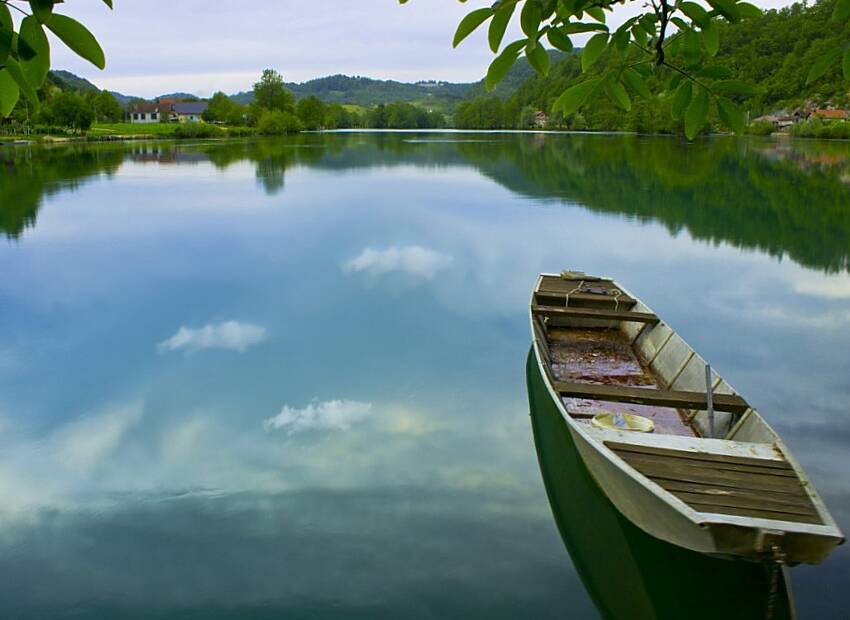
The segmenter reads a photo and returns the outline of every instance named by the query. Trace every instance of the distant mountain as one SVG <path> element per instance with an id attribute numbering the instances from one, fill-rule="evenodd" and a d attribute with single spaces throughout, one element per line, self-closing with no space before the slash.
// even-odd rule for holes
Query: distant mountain
<path id="1" fill-rule="evenodd" d="M 484 80 L 472 83 L 456 83 L 441 81 L 422 81 L 411 83 L 337 74 L 300 83 L 285 83 L 297 99 L 314 96 L 327 103 L 353 104 L 367 107 L 382 103 L 399 102 L 416 103 L 451 113 L 460 101 L 472 96 L 485 94 Z M 509 97 L 534 73 L 526 62 L 517 62 L 505 78 L 494 90 L 492 94 L 502 97 Z M 51 79 L 62 88 L 84 92 L 101 89 L 89 81 L 62 69 L 50 73 Z M 229 96 L 234 101 L 241 104 L 249 104 L 253 98 L 252 91 L 244 91 Z M 125 108 L 131 100 L 141 98 L 110 91 Z M 161 94 L 159 97 L 191 98 L 196 96 L 183 92 Z M 559 52 L 550 52 L 553 64 L 564 55 Z"/>
<path id="2" fill-rule="evenodd" d="M 63 90 L 71 90 L 83 93 L 94 91 L 98 91 L 102 90 L 88 80 L 65 70 L 50 70 L 49 75 L 51 81 Z M 141 98 L 135 96 L 125 95 L 115 91 L 109 91 L 125 109 L 131 100 Z"/>
<path id="3" fill-rule="evenodd" d="M 101 90 L 91 82 L 74 74 L 64 70 L 49 71 L 49 76 L 55 84 L 64 90 L 72 90 L 80 92 L 97 91 Z"/>

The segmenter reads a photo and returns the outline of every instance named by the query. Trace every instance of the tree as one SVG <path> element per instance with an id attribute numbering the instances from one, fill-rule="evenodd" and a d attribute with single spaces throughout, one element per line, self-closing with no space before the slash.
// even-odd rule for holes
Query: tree
<path id="1" fill-rule="evenodd" d="M 224 93 L 220 91 L 215 93 L 209 101 L 208 108 L 203 114 L 203 119 L 208 122 L 217 122 L 236 126 L 244 124 L 245 108 L 232 100 Z"/>
<path id="2" fill-rule="evenodd" d="M 70 91 L 63 91 L 54 96 L 43 112 L 50 124 L 82 131 L 89 129 L 94 119 L 94 113 L 92 107 L 79 95 Z"/>
<path id="3" fill-rule="evenodd" d="M 270 69 L 265 69 L 260 79 L 253 87 L 253 106 L 266 110 L 275 110 L 286 111 L 292 113 L 295 111 L 295 100 L 292 94 L 285 86 L 282 77 L 276 70 Z"/>
<path id="4" fill-rule="evenodd" d="M 297 115 L 306 129 L 311 130 L 319 129 L 325 125 L 326 106 L 320 100 L 314 96 L 310 96 L 300 100 L 297 105 Z"/>
<path id="5" fill-rule="evenodd" d="M 92 99 L 90 103 L 93 110 L 95 122 L 119 122 L 123 117 L 123 109 L 117 99 L 109 92 L 104 90 L 97 93 Z"/>
<path id="6" fill-rule="evenodd" d="M 300 120 L 291 112 L 277 109 L 279 110 L 264 110 L 257 122 L 257 129 L 259 133 L 266 135 L 275 135 L 292 133 L 296 133 L 302 130 L 303 126 Z"/>
<path id="7" fill-rule="evenodd" d="M 592 101 L 594 108 L 602 97 L 626 111 L 632 110 L 632 97 L 651 99 L 651 88 L 672 94 L 671 117 L 675 120 L 683 119 L 685 135 L 691 140 L 704 128 L 713 107 L 722 122 L 737 133 L 743 132 L 745 116 L 735 99 L 755 95 L 757 90 L 743 81 L 729 79 L 714 59 L 719 50 L 721 22 L 736 22 L 763 14 L 751 3 L 734 0 L 708 0 L 709 8 L 688 0 L 652 0 L 648 5 L 642 0 L 498 0 L 490 6 L 473 10 L 458 25 L 453 42 L 455 47 L 488 20 L 488 44 L 496 56 L 488 69 L 485 83 L 488 91 L 502 80 L 521 54 L 539 75 L 548 75 L 550 61 L 543 42 L 566 53 L 573 50 L 572 36 L 583 32 L 591 35 L 580 52 L 581 68 L 584 79 L 561 92 L 553 104 L 552 111 L 568 117 Z M 814 82 L 841 61 L 845 78 L 850 79 L 850 46 L 845 42 L 821 51 L 807 69 L 807 82 Z M 639 4 L 645 11 L 627 19 L 612 32 L 606 21 L 618 4 Z M 832 27 L 842 28 L 850 18 L 850 0 L 833 0 Z M 524 36 L 502 47 L 504 36 L 519 7 L 519 22 Z"/>
<path id="8" fill-rule="evenodd" d="M 26 15 L 20 22 L 17 33 L 9 7 L 12 0 L 0 0 L 0 117 L 9 116 L 22 94 L 36 108 L 40 103 L 37 92 L 46 79 L 50 66 L 50 47 L 45 31 L 45 27 L 77 54 L 102 70 L 105 66 L 105 56 L 95 37 L 81 24 L 71 17 L 52 11 L 59 0 L 30 0 L 28 4 L 33 14 L 28 14 L 17 6 L 17 1 L 13 6 Z M 111 9 L 113 0 L 102 0 Z"/>

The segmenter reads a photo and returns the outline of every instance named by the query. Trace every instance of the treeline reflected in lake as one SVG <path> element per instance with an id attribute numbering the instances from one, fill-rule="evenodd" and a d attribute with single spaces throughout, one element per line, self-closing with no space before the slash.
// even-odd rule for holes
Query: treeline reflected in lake
<path id="1" fill-rule="evenodd" d="M 663 223 L 674 235 L 686 230 L 693 238 L 755 250 L 827 272 L 850 271 L 850 145 L 840 142 L 709 139 L 690 145 L 668 138 L 540 134 L 342 133 L 338 134 L 307 134 L 284 139 L 213 143 L 147 143 L 16 147 L 0 150 L 0 227 L 7 237 L 17 238 L 36 225 L 38 212 L 49 196 L 61 191 L 74 191 L 92 177 L 112 175 L 126 165 L 209 166 L 222 172 L 244 162 L 254 166 L 257 181 L 269 195 L 284 192 L 287 169 L 301 167 L 341 171 L 406 165 L 422 168 L 471 167 L 521 196 L 576 203 L 590 210 Z"/>

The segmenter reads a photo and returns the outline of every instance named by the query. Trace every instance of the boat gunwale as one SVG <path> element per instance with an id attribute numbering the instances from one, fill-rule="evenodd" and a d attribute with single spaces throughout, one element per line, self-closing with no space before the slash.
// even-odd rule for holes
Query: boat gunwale
<path id="1" fill-rule="evenodd" d="M 607 435 L 610 440 L 642 445 L 629 440 L 633 437 L 623 432 L 592 428 L 578 423 L 567 410 L 560 395 L 554 388 L 552 378 L 543 360 L 538 340 L 534 335 L 534 314 L 531 308 L 544 277 L 560 278 L 560 274 L 542 273 L 538 275 L 529 306 L 529 318 L 532 331 L 532 346 L 535 353 L 535 359 L 548 392 L 571 431 L 576 432 L 608 461 L 663 502 L 684 516 L 696 526 L 725 525 L 767 530 L 780 530 L 795 534 L 807 534 L 840 539 L 838 544 L 844 543 L 844 536 L 800 464 L 793 456 L 781 438 L 752 405 L 747 415 L 756 417 L 776 439 L 774 443 L 758 442 L 736 442 L 770 447 L 777 450 L 791 467 L 822 521 L 821 525 L 698 511 L 638 471 L 607 446 L 602 438 Z M 650 312 L 659 316 L 659 322 L 650 329 L 664 325 L 674 334 L 681 336 L 641 299 L 622 286 L 612 278 L 602 277 L 644 306 Z M 735 441 L 731 439 L 690 437 L 686 439 L 698 442 Z M 682 338 L 683 342 L 702 364 L 708 363 Z M 730 384 L 726 382 L 733 394 L 740 395 Z M 632 343 L 646 332 L 642 329 Z"/>

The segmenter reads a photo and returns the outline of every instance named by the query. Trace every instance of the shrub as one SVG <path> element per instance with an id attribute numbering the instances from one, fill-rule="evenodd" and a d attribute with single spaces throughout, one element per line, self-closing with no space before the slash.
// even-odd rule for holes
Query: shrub
<path id="1" fill-rule="evenodd" d="M 754 121 L 746 127 L 746 133 L 751 135 L 762 136 L 771 135 L 775 129 L 774 124 L 768 121 Z"/>
<path id="2" fill-rule="evenodd" d="M 231 127 L 227 128 L 227 137 L 245 137 L 250 136 L 255 134 L 255 130 L 252 128 L 238 126 L 240 127 Z"/>
<path id="3" fill-rule="evenodd" d="M 825 122 L 818 118 L 814 118 L 807 121 L 799 123 L 793 126 L 791 131 L 792 135 L 799 137 L 821 138 L 834 139 L 850 139 L 850 122 L 844 121 L 837 121 Z"/>
<path id="4" fill-rule="evenodd" d="M 266 110 L 260 116 L 257 123 L 257 129 L 258 133 L 266 135 L 278 135 L 298 132 L 302 130 L 303 126 L 300 120 L 292 113 L 280 110 Z"/>
<path id="5" fill-rule="evenodd" d="M 173 133 L 175 137 L 181 139 L 188 139 L 208 138 L 221 137 L 226 135 L 226 131 L 213 125 L 202 123 L 192 122 L 178 125 Z"/>

